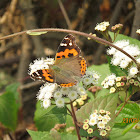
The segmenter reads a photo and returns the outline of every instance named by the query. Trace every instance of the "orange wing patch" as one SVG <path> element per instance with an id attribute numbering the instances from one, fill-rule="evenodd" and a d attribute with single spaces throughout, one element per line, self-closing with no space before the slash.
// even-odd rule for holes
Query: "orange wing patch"
<path id="1" fill-rule="evenodd" d="M 61 87 L 70 87 L 76 84 L 74 83 L 69 83 L 67 84 L 60 84 Z"/>
<path id="2" fill-rule="evenodd" d="M 51 82 L 51 83 L 55 81 L 54 80 L 51 74 L 52 71 L 48 69 L 43 69 L 42 71 L 44 78 L 45 76 L 46 81 Z"/>
<path id="3" fill-rule="evenodd" d="M 85 74 L 86 70 L 86 61 L 84 59 L 83 57 L 80 63 L 81 67 L 81 72 L 82 76 Z"/>
<path id="4" fill-rule="evenodd" d="M 78 54 L 77 50 L 73 49 L 69 50 L 70 49 L 65 49 L 63 53 L 63 51 L 57 53 L 56 56 L 57 59 L 62 59 L 62 57 L 65 58 L 67 58 L 78 55 Z"/>

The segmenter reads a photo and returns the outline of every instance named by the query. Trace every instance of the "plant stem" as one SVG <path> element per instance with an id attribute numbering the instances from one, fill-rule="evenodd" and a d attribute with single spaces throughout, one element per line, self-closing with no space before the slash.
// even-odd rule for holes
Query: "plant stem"
<path id="1" fill-rule="evenodd" d="M 127 99 L 127 101 L 126 99 L 124 103 L 116 115 L 116 117 L 117 117 L 124 107 L 133 94 L 131 94 Z"/>
<path id="2" fill-rule="evenodd" d="M 78 140 L 82 140 L 81 139 L 78 126 L 77 123 L 77 121 L 75 113 L 72 102 L 69 104 L 71 105 L 72 115 L 75 126 L 78 138 Z"/>
<path id="3" fill-rule="evenodd" d="M 43 32 L 47 31 L 54 32 L 62 32 L 75 34 L 87 37 L 88 39 L 88 37 L 94 39 L 92 40 L 96 40 L 100 42 L 105 45 L 111 46 L 120 51 L 126 55 L 130 58 L 136 63 L 137 67 L 139 67 L 139 66 L 136 60 L 134 59 L 136 58 L 134 58 L 126 52 L 120 48 L 116 46 L 108 41 L 105 40 L 98 37 L 96 37 L 86 33 L 78 31 L 65 29 L 55 28 L 43 28 L 39 29 L 34 29 L 20 32 L 5 36 L 0 38 L 0 40 L 8 39 L 12 37 L 19 36 L 17 35 L 22 35 L 28 32 Z"/>

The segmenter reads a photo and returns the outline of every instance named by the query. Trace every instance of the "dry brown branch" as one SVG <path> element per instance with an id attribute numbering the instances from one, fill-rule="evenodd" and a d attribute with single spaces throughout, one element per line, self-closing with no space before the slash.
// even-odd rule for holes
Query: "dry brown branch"
<path id="1" fill-rule="evenodd" d="M 58 0 L 59 5 L 65 19 L 68 26 L 68 29 L 72 29 L 70 20 L 66 11 L 61 0 Z"/>
<path id="2" fill-rule="evenodd" d="M 26 29 L 31 29 L 38 28 L 36 23 L 36 19 L 34 14 L 32 10 L 32 6 L 33 7 L 31 3 L 31 0 L 20 0 L 20 6 L 23 10 L 23 14 L 24 16 Z M 40 36 L 31 36 L 32 42 L 33 40 L 33 44 L 35 47 L 35 51 L 36 49 L 35 53 L 37 57 L 45 57 L 43 46 Z"/>
<path id="3" fill-rule="evenodd" d="M 22 38 L 22 52 L 20 60 L 20 62 L 18 70 L 18 77 L 17 77 L 19 81 L 20 81 L 26 77 L 28 72 L 28 68 L 31 61 L 31 56 L 32 52 L 31 54 L 32 49 L 32 45 L 31 44 L 28 36 L 27 35 L 23 35 Z M 23 80 L 22 83 L 24 82 Z"/>
<path id="4" fill-rule="evenodd" d="M 20 57 L 18 56 L 14 56 L 16 57 L 11 57 L 7 59 L 0 60 L 0 67 L 9 66 L 13 65 L 13 63 L 15 63 L 19 62 Z"/>
<path id="5" fill-rule="evenodd" d="M 136 33 L 136 30 L 140 28 L 140 14 L 139 16 L 140 12 L 140 0 L 137 0 L 135 3 L 136 11 L 135 9 L 135 14 L 134 18 L 133 23 L 131 34 L 131 37 L 138 39 L 139 39 L 139 37 Z"/>
<path id="6" fill-rule="evenodd" d="M 10 42 L 7 44 L 6 45 L 6 46 L 0 48 L 0 55 L 5 53 L 6 52 L 10 49 L 15 48 L 13 47 L 18 47 L 21 43 L 21 41 L 16 41 L 14 42 Z"/>
<path id="7" fill-rule="evenodd" d="M 21 90 L 25 90 L 30 88 L 34 88 L 35 87 L 43 84 L 43 82 L 39 81 L 34 81 L 36 82 L 27 83 L 29 84 L 22 85 L 18 88 Z"/>

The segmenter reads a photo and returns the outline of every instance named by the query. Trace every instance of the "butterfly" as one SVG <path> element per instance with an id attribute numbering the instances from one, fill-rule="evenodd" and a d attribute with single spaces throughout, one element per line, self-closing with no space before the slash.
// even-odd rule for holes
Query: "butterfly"
<path id="1" fill-rule="evenodd" d="M 69 87 L 73 86 L 77 84 L 79 79 L 86 73 L 86 68 L 87 68 L 85 59 L 81 56 L 80 55 L 81 51 L 79 47 L 77 45 L 75 41 L 75 37 L 73 35 L 69 34 L 68 35 L 64 37 L 64 38 L 60 44 L 60 46 L 59 46 L 55 57 L 55 61 L 53 65 L 49 65 L 49 68 L 47 69 L 40 69 L 35 71 L 31 74 L 31 78 L 34 79 L 36 79 L 51 83 L 56 83 L 62 87 Z"/>

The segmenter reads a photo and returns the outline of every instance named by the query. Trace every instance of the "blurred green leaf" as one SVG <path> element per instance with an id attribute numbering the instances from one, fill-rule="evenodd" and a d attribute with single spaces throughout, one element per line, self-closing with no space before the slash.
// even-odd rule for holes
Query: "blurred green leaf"
<path id="1" fill-rule="evenodd" d="M 60 124 L 65 123 L 66 120 L 67 110 L 64 106 L 64 108 L 57 108 L 56 106 L 54 107 L 53 105 L 46 109 L 45 110 L 42 106 L 41 108 L 41 103 L 38 101 L 36 108 L 36 110 L 34 120 L 36 125 L 38 129 L 38 130 L 43 131 L 48 131 L 54 127 L 56 123 L 57 125 L 58 123 Z"/>
<path id="2" fill-rule="evenodd" d="M 49 132 L 45 131 L 43 132 L 39 131 L 35 131 L 27 130 L 27 131 L 30 135 L 32 139 L 33 140 L 54 140 L 52 136 L 51 136 Z"/>
<path id="3" fill-rule="evenodd" d="M 20 84 L 21 83 L 14 83 L 12 84 L 11 84 L 6 87 L 6 91 L 8 92 L 12 92 L 12 94 L 14 95 L 17 105 L 18 103 L 18 109 L 21 105 L 19 92 L 17 90 Z"/>
<path id="4" fill-rule="evenodd" d="M 119 124 L 118 125 L 120 124 L 122 126 L 126 125 L 130 122 L 127 123 L 127 118 L 128 120 L 132 118 L 136 118 L 137 120 L 140 119 L 140 107 L 135 103 L 127 103 L 123 108 L 122 110 L 117 117 L 116 116 L 115 122 Z M 122 103 L 119 107 L 118 105 L 117 112 L 120 110 L 124 103 Z"/>
<path id="5" fill-rule="evenodd" d="M 33 140 L 78 140 L 77 135 L 73 135 L 68 133 L 60 133 L 56 131 L 47 132 L 47 131 L 42 132 L 38 131 L 35 131 L 27 130 L 30 135 L 31 135 L 32 139 Z M 81 140 L 86 140 L 86 138 L 81 138 Z"/>
<path id="6" fill-rule="evenodd" d="M 140 130 L 132 130 L 128 131 L 124 136 L 122 133 L 124 129 L 119 127 L 114 127 L 110 133 L 109 140 L 140 140 Z"/>
<path id="7" fill-rule="evenodd" d="M 8 128 L 12 130 L 15 130 L 17 123 L 17 116 L 18 108 L 18 104 L 16 103 L 15 96 L 13 93 L 14 92 L 7 91 L 7 92 L 1 95 L 0 98 L 0 122 Z"/>

